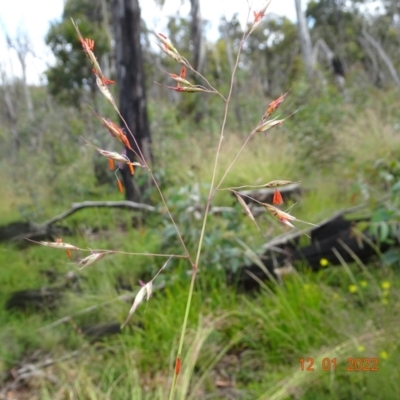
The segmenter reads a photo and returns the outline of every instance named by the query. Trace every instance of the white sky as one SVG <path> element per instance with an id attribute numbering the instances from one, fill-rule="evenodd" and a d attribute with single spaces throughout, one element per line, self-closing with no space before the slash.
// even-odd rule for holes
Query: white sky
<path id="1" fill-rule="evenodd" d="M 43 77 L 43 71 L 54 61 L 50 49 L 44 44 L 44 38 L 52 21 L 60 20 L 63 9 L 64 0 L 0 0 L 0 63 L 9 76 L 20 76 L 21 74 L 18 61 L 13 50 L 8 50 L 4 36 L 4 29 L 13 39 L 19 31 L 27 34 L 31 43 L 35 56 L 29 56 L 27 71 L 29 83 L 39 83 Z M 237 12 L 240 18 L 244 23 L 248 10 L 248 0 L 200 0 L 201 13 L 203 18 L 211 22 L 211 34 L 217 31 L 220 18 L 225 15 L 228 20 Z M 179 14 L 186 17 L 190 10 L 190 2 L 186 0 L 166 0 L 163 9 L 156 6 L 153 0 L 139 0 L 142 12 L 142 17 L 151 29 L 161 30 L 166 21 L 166 16 Z M 294 0 L 272 0 L 268 11 L 280 15 L 284 15 L 295 21 Z M 264 0 L 253 0 L 253 9 L 258 10 L 265 4 Z M 307 0 L 303 0 L 304 6 Z"/>

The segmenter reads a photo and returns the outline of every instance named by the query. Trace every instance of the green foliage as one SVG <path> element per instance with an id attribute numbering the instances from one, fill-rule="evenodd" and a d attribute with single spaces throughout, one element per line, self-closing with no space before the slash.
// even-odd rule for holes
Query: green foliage
<path id="1" fill-rule="evenodd" d="M 46 37 L 46 44 L 49 45 L 56 59 L 56 65 L 48 69 L 47 74 L 49 92 L 61 102 L 79 108 L 83 98 L 89 94 L 94 97 L 95 79 L 81 45 L 77 39 L 75 30 L 71 22 L 70 18 L 74 18 L 79 25 L 79 28 L 84 38 L 89 37 L 95 41 L 95 46 L 97 57 L 101 60 L 102 56 L 107 54 L 110 49 L 109 39 L 102 23 L 101 9 L 100 5 L 94 6 L 93 1 L 88 0 L 84 1 L 68 0 L 64 9 L 62 21 L 53 23 Z"/>
<path id="2" fill-rule="evenodd" d="M 367 233 L 379 243 L 391 246 L 395 245 L 399 241 L 400 205 L 400 163 L 395 159 L 379 159 L 374 164 L 369 184 L 363 184 L 360 188 L 365 199 L 369 202 L 370 206 L 371 218 L 369 222 L 362 222 L 357 225 L 357 229 L 360 234 Z M 400 259 L 400 254 L 398 249 L 392 247 L 381 255 L 382 261 L 384 265 L 399 265 Z M 374 179 L 383 190 L 384 195 L 380 192 L 378 198 L 375 193 L 375 189 L 370 185 Z"/>
<path id="3" fill-rule="evenodd" d="M 396 383 L 398 378 L 397 359 L 399 348 L 394 314 L 400 298 L 400 279 L 392 269 L 371 271 L 371 277 L 366 277 L 355 268 L 351 268 L 364 300 L 360 305 L 360 297 L 348 289 L 352 282 L 340 268 L 328 268 L 317 275 L 288 277 L 282 285 L 276 283 L 270 284 L 254 295 L 241 295 L 225 285 L 223 276 L 215 270 L 202 270 L 189 322 L 191 329 L 187 342 L 189 347 L 188 355 L 193 358 L 196 366 L 192 378 L 193 385 L 200 381 L 202 390 L 223 397 L 213 378 L 213 363 L 229 372 L 230 376 L 235 377 L 237 388 L 245 393 L 244 399 L 259 398 L 267 389 L 272 399 L 285 388 L 285 382 L 295 376 L 299 377 L 286 389 L 302 392 L 304 398 L 339 399 L 361 390 L 365 398 L 374 398 L 385 375 L 386 398 L 393 399 L 399 394 Z M 0 313 L 2 345 L 0 355 L 2 371 L 14 365 L 15 361 L 37 349 L 45 356 L 49 354 L 56 359 L 79 348 L 80 357 L 59 362 L 53 366 L 51 372 L 59 377 L 59 382 L 54 384 L 46 380 L 40 381 L 35 385 L 41 392 L 41 398 L 50 398 L 68 388 L 81 398 L 91 395 L 94 399 L 125 398 L 132 395 L 136 398 L 164 398 L 167 392 L 167 382 L 174 350 L 171 346 L 178 332 L 176 321 L 183 312 L 187 289 L 186 265 L 171 265 L 170 269 L 175 277 L 164 289 L 155 291 L 150 303 L 141 306 L 140 311 L 121 335 L 92 343 L 75 331 L 73 324 L 66 324 L 40 331 L 36 330 L 62 317 L 110 299 L 110 302 L 89 313 L 74 316 L 73 322 L 79 326 L 125 319 L 127 303 L 111 301 L 119 294 L 116 288 L 122 278 L 137 287 L 137 279 L 143 275 L 138 271 L 151 265 L 148 259 L 130 258 L 118 256 L 108 258 L 80 273 L 79 281 L 80 289 L 66 296 L 60 309 L 35 315 L 16 311 L 5 312 L 3 306 L 11 290 L 49 285 L 48 276 L 42 273 L 51 265 L 57 272 L 57 283 L 62 283 L 64 274 L 72 268 L 66 264 L 64 252 L 38 247 L 31 247 L 22 254 L 15 249 L 3 247 L 1 262 L 9 265 L 6 275 L 2 274 L 2 288 Z M 328 350 L 330 358 L 338 358 L 337 372 L 332 376 L 325 372 L 314 372 L 313 384 L 309 379 L 311 373 L 300 372 L 299 358 L 316 357 Z M 157 230 L 145 235 L 133 230 L 127 234 L 122 232 L 112 238 L 121 249 L 131 249 L 134 242 L 135 250 L 157 248 Z M 379 373 L 346 373 L 347 357 L 374 357 L 379 357 Z M 194 348 L 197 333 L 206 334 L 199 358 Z M 370 339 L 379 328 L 385 328 L 385 334 L 371 342 Z M 93 244 L 101 246 L 110 239 L 105 231 L 104 237 Z M 351 341 L 351 346 L 343 353 L 337 346 Z M 78 238 L 67 239 L 83 246 L 87 243 Z M 204 331 L 205 326 L 213 327 L 211 333 Z M 212 322 L 219 316 L 226 316 L 218 322 Z M 337 275 L 337 285 L 333 284 L 333 275 Z M 224 346 L 236 337 L 232 345 Z M 222 351 L 222 359 L 215 358 Z"/>
<path id="4" fill-rule="evenodd" d="M 250 37 L 247 45 L 244 50 L 247 60 L 250 64 L 250 74 L 246 77 L 250 80 L 256 76 L 261 84 L 263 94 L 270 96 L 278 96 L 295 82 L 299 71 L 297 63 L 298 57 L 297 28 L 295 24 L 285 17 L 274 16 L 270 16 L 261 23 L 260 29 L 258 29 Z M 281 71 L 285 71 L 284 75 Z"/>
<path id="5" fill-rule="evenodd" d="M 299 81 L 293 89 L 292 99 L 298 108 L 296 114 L 285 122 L 285 127 L 288 133 L 289 137 L 295 148 L 296 157 L 299 164 L 307 170 L 317 167 L 322 167 L 331 165 L 341 150 L 340 143 L 336 143 L 336 134 L 343 126 L 344 121 L 343 102 L 343 98 L 332 85 L 323 89 L 317 96 L 313 96 L 305 82 Z"/>
<path id="6" fill-rule="evenodd" d="M 231 211 L 226 211 L 222 213 L 222 218 L 211 216 L 208 217 L 208 222 L 210 229 L 204 240 L 203 263 L 203 270 L 224 271 L 237 271 L 238 267 L 245 263 L 245 259 L 243 250 L 238 243 L 238 239 L 244 239 L 247 232 L 251 231 L 252 227 L 242 214 L 240 207 Z M 167 192 L 168 196 L 170 209 L 177 216 L 177 222 L 180 227 L 182 235 L 190 249 L 195 250 L 201 228 L 202 216 L 207 189 L 207 185 L 201 185 L 196 184 L 183 186 L 177 190 Z M 176 234 L 176 230 L 172 223 L 165 221 L 165 225 L 161 235 L 165 246 L 173 246 L 179 249 L 179 240 Z"/>

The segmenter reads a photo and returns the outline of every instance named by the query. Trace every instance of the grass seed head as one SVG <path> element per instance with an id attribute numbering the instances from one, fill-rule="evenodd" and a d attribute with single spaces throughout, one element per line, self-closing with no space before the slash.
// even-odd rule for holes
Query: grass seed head
<path id="1" fill-rule="evenodd" d="M 269 120 L 261 123 L 256 129 L 256 132 L 265 132 L 273 128 L 278 125 L 280 125 L 286 120 L 284 119 L 278 120 L 274 119 L 273 120 Z"/>
<path id="2" fill-rule="evenodd" d="M 129 149 L 133 151 L 133 150 L 126 136 L 121 128 L 116 124 L 110 120 L 102 117 L 96 113 L 96 115 L 100 120 L 105 128 L 109 131 L 112 136 L 118 140 L 123 144 Z"/>
<path id="3" fill-rule="evenodd" d="M 284 212 L 276 207 L 273 206 L 265 203 L 262 203 L 263 206 L 274 216 L 278 218 L 281 218 L 293 221 L 296 221 L 297 219 L 297 218 L 285 212 Z"/>
<path id="4" fill-rule="evenodd" d="M 61 249 L 66 250 L 80 250 L 80 248 L 70 244 L 62 242 L 62 239 L 57 239 L 57 241 L 55 242 L 49 242 L 43 241 L 39 242 L 41 245 L 49 247 Z"/>
<path id="5" fill-rule="evenodd" d="M 186 67 L 184 66 L 182 66 L 181 71 L 179 76 L 175 74 L 170 73 L 169 75 L 176 81 L 178 82 L 178 87 L 179 85 L 179 83 L 189 86 L 193 86 L 189 81 L 185 79 L 186 77 Z"/>
<path id="6" fill-rule="evenodd" d="M 78 265 L 81 267 L 80 269 L 86 268 L 87 266 L 91 265 L 99 260 L 104 257 L 107 253 L 105 252 L 93 252 L 92 254 L 86 257 L 79 261 Z"/>
<path id="7" fill-rule="evenodd" d="M 263 120 L 267 119 L 267 118 L 275 112 L 283 102 L 287 96 L 289 92 L 286 92 L 276 99 L 271 102 L 268 107 L 268 108 L 263 117 Z"/>
<path id="8" fill-rule="evenodd" d="M 259 26 L 261 22 L 265 15 L 265 13 L 271 1 L 272 0 L 268 0 L 262 8 L 258 11 L 253 11 L 254 19 L 253 25 L 250 32 L 251 33 Z"/>
<path id="9" fill-rule="evenodd" d="M 239 202 L 239 203 L 244 211 L 246 215 L 248 215 L 253 222 L 256 222 L 254 217 L 250 209 L 242 197 L 236 192 L 234 192 Z"/>
<path id="10" fill-rule="evenodd" d="M 102 80 L 103 85 L 110 85 L 115 83 L 115 81 L 108 79 L 103 75 L 98 72 L 94 67 L 92 71 L 92 72 Z"/>
<path id="11" fill-rule="evenodd" d="M 152 293 L 153 286 L 152 281 L 151 281 L 144 285 L 143 285 L 135 297 L 134 301 L 130 310 L 128 316 L 125 321 L 122 325 L 121 328 L 125 327 L 131 317 L 139 306 L 143 301 L 146 296 L 146 298 L 147 302 L 150 298 Z"/>
<path id="12" fill-rule="evenodd" d="M 297 218 L 287 213 L 282 211 L 276 207 L 273 206 L 265 203 L 261 203 L 267 210 L 268 211 L 283 224 L 292 228 L 296 227 L 289 221 L 295 221 L 298 219 Z"/>
<path id="13" fill-rule="evenodd" d="M 194 86 L 190 85 L 192 86 L 185 86 L 178 88 L 181 89 L 176 91 L 189 93 L 202 92 L 209 92 L 208 90 L 200 86 Z"/>
<path id="14" fill-rule="evenodd" d="M 111 93 L 106 84 L 104 84 L 102 79 L 97 73 L 96 76 L 96 83 L 101 92 L 106 98 L 113 106 L 116 110 L 117 108 L 117 106 Z"/>
<path id="15" fill-rule="evenodd" d="M 175 80 L 179 85 L 179 83 L 190 87 L 193 86 L 190 82 L 175 74 L 169 73 L 170 77 Z"/>
<path id="16" fill-rule="evenodd" d="M 78 27 L 73 19 L 71 18 L 72 23 L 77 33 L 79 42 L 81 43 L 83 51 L 88 57 L 92 64 L 94 69 L 96 70 L 99 75 L 103 75 L 99 64 L 93 52 L 94 46 L 95 44 L 94 40 L 88 38 L 84 39 Z"/>
<path id="17" fill-rule="evenodd" d="M 177 54 L 175 55 L 179 55 L 179 53 L 170 40 L 167 36 L 162 33 L 155 33 L 156 36 L 159 40 L 164 46 L 163 51 L 168 50 L 171 52 Z"/>
<path id="18" fill-rule="evenodd" d="M 126 155 L 120 154 L 116 152 L 112 151 L 108 151 L 104 150 L 98 148 L 97 151 L 102 155 L 107 158 L 111 160 L 116 161 L 120 163 L 126 164 L 130 163 L 130 161 L 127 157 Z"/>
<path id="19" fill-rule="evenodd" d="M 290 227 L 291 228 L 295 228 L 295 226 L 287 219 L 283 217 L 278 217 L 278 220 L 283 224 Z"/>

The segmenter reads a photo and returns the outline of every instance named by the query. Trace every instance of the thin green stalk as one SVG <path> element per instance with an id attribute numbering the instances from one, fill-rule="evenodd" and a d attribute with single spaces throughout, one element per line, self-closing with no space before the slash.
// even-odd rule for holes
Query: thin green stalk
<path id="1" fill-rule="evenodd" d="M 198 268 L 196 263 L 192 271 L 192 275 L 189 289 L 184 318 L 182 327 L 180 340 L 179 342 L 178 353 L 175 362 L 173 382 L 172 383 L 169 396 L 169 400 L 173 399 L 175 393 L 176 385 L 179 374 L 180 366 L 177 370 L 177 363 L 181 364 L 182 355 L 183 341 L 186 331 L 191 304 L 193 296 L 195 282 Z"/>
<path id="2" fill-rule="evenodd" d="M 233 90 L 235 76 L 239 62 L 240 56 L 244 41 L 247 37 L 244 32 L 238 51 L 235 64 L 232 72 L 230 86 L 228 95 L 225 101 L 224 115 L 216 154 L 214 164 L 210 188 L 208 196 L 198 245 L 195 262 L 193 265 L 192 276 L 186 304 L 185 313 L 178 347 L 178 351 L 175 363 L 181 364 L 183 344 L 186 332 L 189 314 L 194 291 L 194 286 L 200 260 L 202 246 L 204 239 L 207 220 L 214 192 L 214 187 L 218 164 L 221 151 L 224 134 L 230 102 Z M 174 375 L 169 396 L 169 400 L 173 400 L 175 393 L 177 380 L 179 373 L 175 364 Z"/>

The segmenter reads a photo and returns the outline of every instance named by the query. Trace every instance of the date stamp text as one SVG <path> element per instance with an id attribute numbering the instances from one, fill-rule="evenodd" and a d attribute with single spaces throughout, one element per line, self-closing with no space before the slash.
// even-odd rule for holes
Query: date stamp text
<path id="1" fill-rule="evenodd" d="M 366 357 L 367 358 L 355 358 L 349 357 L 346 361 L 345 371 L 354 372 L 358 372 L 362 371 L 369 372 L 374 372 L 378 371 L 379 359 Z M 323 371 L 336 371 L 338 362 L 336 358 L 323 358 L 320 362 L 320 366 Z M 314 371 L 316 366 L 314 358 L 301 358 L 299 361 L 301 371 L 307 371 L 311 372 Z"/>

